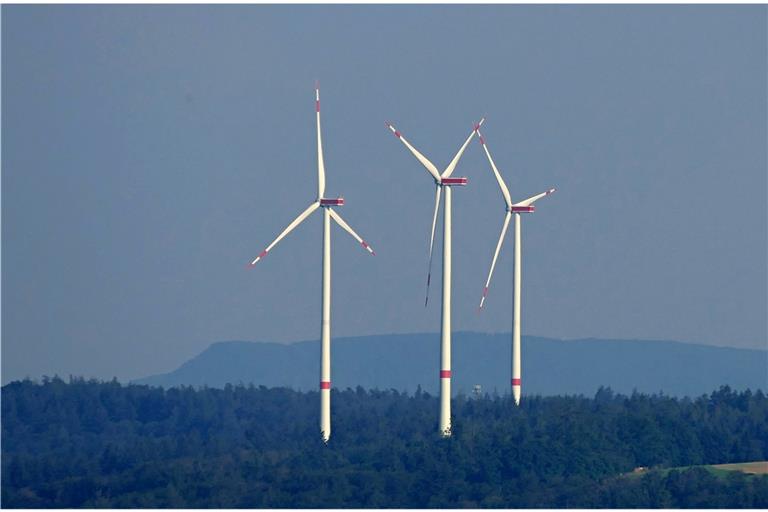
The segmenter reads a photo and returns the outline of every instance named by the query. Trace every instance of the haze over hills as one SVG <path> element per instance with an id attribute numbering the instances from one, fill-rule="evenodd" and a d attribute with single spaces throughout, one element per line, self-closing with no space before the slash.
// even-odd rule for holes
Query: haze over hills
<path id="1" fill-rule="evenodd" d="M 602 385 L 621 393 L 630 393 L 634 390 L 650 393 L 660 392 L 676 396 L 697 396 L 711 391 L 721 385 L 728 385 L 735 389 L 768 389 L 768 351 L 717 347 L 668 341 L 582 339 L 569 341 L 529 336 L 523 336 L 523 394 L 593 394 Z M 226 384 L 249 383 L 271 387 L 284 386 L 299 390 L 315 390 L 319 379 L 319 342 L 315 340 L 287 344 L 239 341 L 229 341 L 216 343 L 172 372 L 138 379 L 133 382 L 167 387 L 181 385 L 222 387 Z M 339 338 L 332 341 L 332 380 L 334 388 L 396 389 L 412 392 L 419 386 L 426 391 L 436 394 L 438 385 L 439 333 L 426 334 L 400 334 Z M 453 392 L 469 394 L 478 383 L 485 392 L 509 392 L 511 344 L 509 333 L 487 334 L 472 332 L 458 332 L 453 334 Z"/>

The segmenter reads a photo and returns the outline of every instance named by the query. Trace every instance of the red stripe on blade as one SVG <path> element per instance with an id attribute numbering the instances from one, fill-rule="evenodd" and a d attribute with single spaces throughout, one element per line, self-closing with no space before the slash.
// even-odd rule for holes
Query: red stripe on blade
<path id="1" fill-rule="evenodd" d="M 451 371 L 449 370 L 441 370 L 440 373 L 440 378 L 451 378 Z"/>
<path id="2" fill-rule="evenodd" d="M 320 112 L 320 102 L 318 99 L 316 102 L 316 112 Z"/>
<path id="3" fill-rule="evenodd" d="M 520 386 L 521 384 L 521 379 L 517 378 L 513 378 L 511 381 L 512 385 L 515 386 Z"/>

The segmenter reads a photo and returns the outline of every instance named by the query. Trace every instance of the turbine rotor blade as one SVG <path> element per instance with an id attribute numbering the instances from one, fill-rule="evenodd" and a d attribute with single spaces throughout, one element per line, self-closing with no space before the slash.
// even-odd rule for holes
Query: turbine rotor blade
<path id="1" fill-rule="evenodd" d="M 539 199 L 555 192 L 556 190 L 555 188 L 551 188 L 551 189 L 536 195 L 514 204 L 511 206 L 529 206 Z"/>
<path id="2" fill-rule="evenodd" d="M 481 145 L 482 145 L 497 181 L 501 190 L 503 197 L 507 207 L 513 206 L 512 205 L 511 197 L 509 191 L 498 170 L 491 156 L 486 144 L 485 140 L 483 136 L 478 129 L 477 131 Z"/>
<path id="3" fill-rule="evenodd" d="M 474 126 L 473 130 L 463 144 L 453 159 L 443 173 L 441 177 L 450 177 L 458 163 L 458 162 L 469 143 L 484 121 L 484 117 Z"/>
<path id="4" fill-rule="evenodd" d="M 433 216 L 433 220 L 431 230 L 429 250 L 429 257 L 428 272 L 426 288 L 425 308 L 428 303 L 431 275 L 431 271 L 433 256 L 433 251 L 434 239 L 436 224 L 440 203 L 442 186 L 438 185 L 436 187 L 435 204 Z"/>
<path id="5" fill-rule="evenodd" d="M 318 199 L 323 197 L 325 189 L 325 171 L 322 146 L 320 111 L 319 82 L 316 82 L 315 90 L 316 94 L 316 113 L 317 135 L 317 148 L 318 170 Z"/>
<path id="6" fill-rule="evenodd" d="M 482 309 L 487 295 L 492 275 L 494 271 L 498 256 L 500 252 L 510 220 L 512 215 L 511 212 L 507 212 L 505 216 L 503 225 L 499 239 L 497 243 L 487 279 L 481 299 L 479 309 Z"/>
<path id="7" fill-rule="evenodd" d="M 362 245 L 363 248 L 367 250 L 370 254 L 375 255 L 375 251 L 343 220 L 341 216 L 332 209 L 328 207 L 328 211 L 331 217 L 345 230 Z"/>
<path id="8" fill-rule="evenodd" d="M 289 224 L 266 249 L 255 258 L 250 264 L 250 266 L 254 266 L 259 260 L 263 259 L 272 248 L 317 209 L 320 205 L 319 200 L 313 203 Z"/>
<path id="9" fill-rule="evenodd" d="M 385 124 L 393 133 L 411 152 L 434 178 L 438 183 L 440 180 L 440 175 L 435 165 L 411 145 L 393 125 L 388 122 Z"/>

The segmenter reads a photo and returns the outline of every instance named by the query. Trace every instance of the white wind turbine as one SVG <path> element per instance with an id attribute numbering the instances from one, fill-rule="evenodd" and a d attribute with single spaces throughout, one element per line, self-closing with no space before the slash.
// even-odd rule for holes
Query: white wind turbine
<path id="1" fill-rule="evenodd" d="M 436 166 L 412 146 L 393 125 L 387 122 L 387 126 L 394 134 L 409 150 L 426 169 L 434 179 L 436 186 L 435 202 L 430 239 L 429 264 L 427 283 L 427 297 L 425 301 L 425 307 L 428 299 L 435 228 L 440 202 L 442 189 L 445 188 L 445 199 L 443 228 L 442 303 L 440 375 L 440 402 L 439 433 L 445 437 L 451 436 L 451 416 L 450 409 L 451 387 L 451 250 L 452 243 L 451 236 L 451 186 L 464 186 L 468 183 L 466 177 L 450 177 L 454 170 L 459 160 L 475 133 L 485 120 L 481 119 L 470 134 L 446 169 L 440 174 Z"/>
<path id="2" fill-rule="evenodd" d="M 371 254 L 376 255 L 372 249 L 331 207 L 344 205 L 344 198 L 324 198 L 325 184 L 325 171 L 323 157 L 320 118 L 320 109 L 319 88 L 316 84 L 317 157 L 318 161 L 318 192 L 317 199 L 282 231 L 273 242 L 250 263 L 251 267 L 266 256 L 275 245 L 320 207 L 324 209 L 323 230 L 322 287 L 321 355 L 320 388 L 320 430 L 323 441 L 327 443 L 331 433 L 330 404 L 331 373 L 330 368 L 330 347 L 331 277 L 331 253 L 330 220 L 332 219 L 360 243 Z"/>
<path id="3" fill-rule="evenodd" d="M 515 219 L 514 272 L 513 305 L 512 375 L 511 382 L 515 403 L 519 405 L 521 394 L 521 348 L 520 337 L 521 271 L 521 213 L 533 213 L 535 209 L 533 203 L 539 199 L 554 192 L 557 190 L 553 188 L 524 200 L 516 203 L 512 203 L 510 193 L 499 172 L 492 158 L 482 135 L 478 128 L 477 132 L 480 142 L 483 147 L 500 188 L 506 205 L 506 211 L 500 236 L 494 253 L 489 272 L 480 303 L 480 310 L 483 307 L 497 259 L 502 246 L 511 217 L 514 213 Z"/>

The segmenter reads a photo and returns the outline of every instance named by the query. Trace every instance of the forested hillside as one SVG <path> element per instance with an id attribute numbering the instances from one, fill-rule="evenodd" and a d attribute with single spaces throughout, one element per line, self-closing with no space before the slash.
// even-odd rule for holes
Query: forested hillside
<path id="1" fill-rule="evenodd" d="M 733 473 L 724 479 L 699 468 L 625 476 L 638 466 L 671 467 L 768 459 L 768 398 L 760 391 L 735 392 L 726 387 L 692 400 L 641 394 L 622 396 L 603 388 L 593 397 L 526 397 L 519 409 L 505 396 L 454 399 L 454 437 L 440 440 L 436 434 L 437 398 L 423 392 L 407 395 L 393 391 L 333 390 L 333 434 L 328 447 L 322 444 L 318 431 L 318 392 L 301 393 L 282 388 L 227 387 L 223 389 L 160 388 L 96 381 L 48 379 L 41 383 L 15 382 L 2 387 L 2 507 L 399 507 L 768 507 L 768 477 Z"/>

